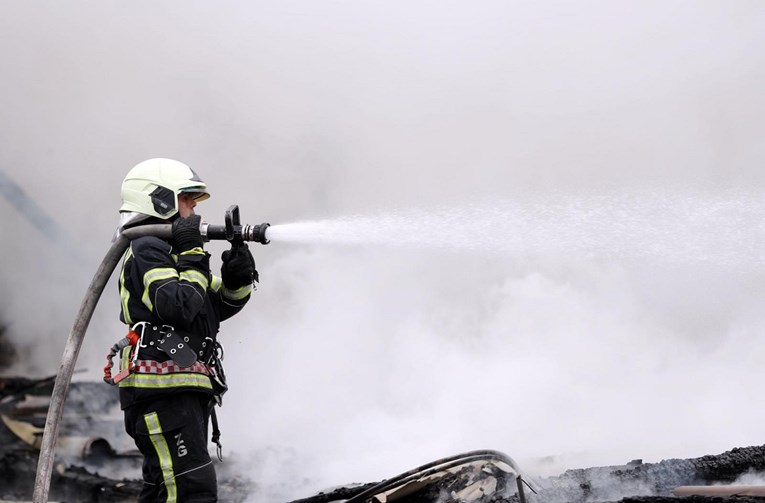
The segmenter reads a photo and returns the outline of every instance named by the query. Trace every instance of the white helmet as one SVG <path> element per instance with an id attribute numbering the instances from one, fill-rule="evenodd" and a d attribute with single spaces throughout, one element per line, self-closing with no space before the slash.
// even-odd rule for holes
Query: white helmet
<path id="1" fill-rule="evenodd" d="M 120 208 L 122 215 L 123 225 L 127 223 L 134 223 L 149 217 L 157 217 L 161 219 L 169 219 L 178 212 L 178 194 L 185 192 L 199 194 L 196 200 L 201 201 L 210 197 L 206 185 L 189 166 L 179 161 L 163 158 L 155 158 L 141 162 L 131 169 L 124 179 L 121 188 L 122 204 Z"/>

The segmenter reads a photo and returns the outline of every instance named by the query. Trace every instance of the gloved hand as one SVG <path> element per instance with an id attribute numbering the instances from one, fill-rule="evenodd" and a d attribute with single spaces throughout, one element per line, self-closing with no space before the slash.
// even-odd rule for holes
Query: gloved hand
<path id="1" fill-rule="evenodd" d="M 201 216 L 194 214 L 185 218 L 177 218 L 172 225 L 172 237 L 177 250 L 180 252 L 188 251 L 196 247 L 203 247 L 204 243 L 200 232 Z"/>
<path id="2" fill-rule="evenodd" d="M 240 243 L 230 249 L 223 252 L 221 258 L 223 262 L 221 269 L 221 274 L 224 285 L 231 290 L 235 290 L 259 280 L 259 276 L 255 266 L 254 258 L 248 248 L 246 243 Z"/>

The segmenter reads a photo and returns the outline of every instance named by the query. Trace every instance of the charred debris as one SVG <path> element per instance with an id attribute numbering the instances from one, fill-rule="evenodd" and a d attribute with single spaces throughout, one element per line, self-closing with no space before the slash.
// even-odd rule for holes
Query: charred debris
<path id="1" fill-rule="evenodd" d="M 75 382 L 71 383 L 65 406 L 57 444 L 49 497 L 51 502 L 135 502 L 141 488 L 141 457 L 131 440 L 125 433 L 117 389 L 100 382 Z M 13 359 L 1 355 L 15 355 L 14 348 L 0 324 L 0 503 L 15 501 L 31 501 L 33 493 L 43 431 L 55 380 L 55 375 L 37 379 L 16 375 L 7 375 Z M 220 480 L 220 501 L 243 502 L 251 489 L 248 484 L 236 478 Z"/>
<path id="2" fill-rule="evenodd" d="M 765 449 L 764 445 L 732 449 L 721 454 L 689 459 L 672 459 L 650 464 L 635 460 L 622 465 L 569 470 L 558 476 L 538 479 L 526 474 L 508 457 L 496 451 L 475 451 L 442 459 L 379 482 L 349 484 L 290 503 L 320 503 L 343 501 L 350 503 L 379 502 L 417 503 L 421 502 L 570 503 L 617 502 L 628 503 L 710 502 L 765 503 L 765 486 L 729 486 L 743 475 L 765 471 Z M 124 433 L 116 390 L 99 382 L 73 382 L 66 403 L 51 484 L 50 501 L 73 502 L 135 502 L 140 489 L 140 456 Z M 15 352 L 0 324 L 0 501 L 31 501 L 42 434 L 55 376 L 38 379 L 2 374 L 9 365 Z M 257 501 L 257 486 L 255 482 L 227 476 L 224 469 L 219 471 L 220 500 L 227 502 Z"/>

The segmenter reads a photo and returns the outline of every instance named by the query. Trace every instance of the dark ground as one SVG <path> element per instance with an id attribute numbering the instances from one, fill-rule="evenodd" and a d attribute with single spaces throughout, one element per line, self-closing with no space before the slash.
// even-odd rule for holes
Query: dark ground
<path id="1" fill-rule="evenodd" d="M 531 481 L 538 493 L 525 492 L 528 503 L 604 503 L 608 502 L 635 503 L 765 503 L 765 497 L 674 497 L 671 492 L 675 487 L 732 483 L 743 474 L 765 472 L 765 445 L 738 448 L 719 454 L 690 459 L 670 459 L 655 463 L 643 463 L 636 459 L 624 465 L 569 470 L 557 476 Z M 73 382 L 68 396 L 59 436 L 72 446 L 64 451 L 58 448 L 49 500 L 66 502 L 135 502 L 142 483 L 135 478 L 123 475 L 140 473 L 140 457 L 131 446 L 111 446 L 112 439 L 124 438 L 121 414 L 112 412 L 119 409 L 116 389 L 99 382 Z M 39 452 L 29 441 L 44 427 L 49 397 L 53 386 L 53 377 L 35 380 L 19 376 L 0 376 L 0 466 L 0 501 L 30 501 L 32 495 Z M 472 501 L 503 503 L 518 503 L 517 484 L 513 476 L 489 466 L 466 467 L 455 473 L 449 473 L 394 501 L 402 503 L 462 501 L 452 496 L 466 487 L 487 477 L 495 477 L 497 490 Z M 256 487 L 257 482 L 228 477 L 219 475 L 220 501 L 243 503 Z M 297 503 L 321 503 L 347 500 L 381 481 L 360 484 L 349 481 L 349 485 L 292 502 Z M 0 355 L 13 355 L 13 350 L 3 339 L 3 329 L 0 325 Z M 5 423 L 9 419 L 16 421 L 14 429 Z M 0 359 L 0 370 L 9 361 Z"/>
<path id="2" fill-rule="evenodd" d="M 568 470 L 561 475 L 533 481 L 538 489 L 538 494 L 527 493 L 529 502 L 562 503 L 618 502 L 626 503 L 709 502 L 734 501 L 738 503 L 765 502 L 765 498 L 741 497 L 674 497 L 671 492 L 676 486 L 732 483 L 743 474 L 765 471 L 765 446 L 752 446 L 692 459 L 670 459 L 655 463 L 630 462 L 626 465 Z M 57 461 L 51 486 L 50 499 L 54 501 L 103 502 L 134 502 L 141 486 L 138 480 L 120 477 L 119 473 L 135 473 L 141 461 L 134 451 L 113 449 L 107 442 L 90 442 L 87 452 L 70 453 L 66 458 Z M 116 395 L 103 383 L 73 383 L 67 403 L 61 431 L 61 437 L 79 438 L 84 430 L 94 438 L 108 439 L 121 436 L 121 418 L 108 419 L 103 412 L 116 405 Z M 0 500 L 20 501 L 30 500 L 35 476 L 38 451 L 18 438 L 4 423 L 0 424 Z M 19 377 L 0 377 L 0 414 L 40 427 L 44 425 L 46 406 L 44 400 L 52 389 L 52 379 L 34 381 Z M 397 501 L 404 503 L 435 501 L 450 501 L 447 495 L 465 485 L 463 476 L 446 476 L 423 489 Z M 243 502 L 254 487 L 255 482 L 221 477 L 221 501 Z M 348 486 L 297 501 L 301 503 L 321 503 L 348 499 L 373 484 L 352 484 Z M 509 489 L 504 496 L 500 492 L 480 498 L 481 502 L 515 503 L 520 500 L 515 492 L 515 479 L 499 481 Z"/>
<path id="3" fill-rule="evenodd" d="M 538 491 L 535 495 L 527 487 L 524 492 L 528 502 L 561 503 L 669 503 L 691 502 L 696 503 L 730 502 L 743 503 L 765 502 L 765 497 L 708 497 L 698 496 L 674 497 L 671 490 L 679 486 L 690 486 L 731 483 L 744 474 L 765 470 L 765 445 L 734 449 L 718 455 L 711 455 L 690 459 L 670 459 L 655 463 L 642 463 L 636 460 L 625 465 L 568 470 L 561 475 L 532 481 Z M 439 502 L 461 501 L 449 496 L 465 487 L 465 481 L 469 479 L 475 480 L 475 474 L 460 473 L 441 480 L 396 501 L 398 503 Z M 517 503 L 521 501 L 516 491 L 515 477 L 499 481 L 498 488 L 507 487 L 504 496 L 500 491 L 473 501 L 500 503 Z M 362 486 L 355 489 L 342 488 L 332 492 L 303 499 L 291 503 L 321 503 L 349 498 L 368 487 Z M 481 472 L 496 477 L 497 470 L 488 471 L 484 468 Z"/>

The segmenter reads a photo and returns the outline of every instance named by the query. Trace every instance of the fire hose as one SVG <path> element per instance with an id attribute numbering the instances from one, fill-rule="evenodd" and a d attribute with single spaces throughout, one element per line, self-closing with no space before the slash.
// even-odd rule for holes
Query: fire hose
<path id="1" fill-rule="evenodd" d="M 345 503 L 362 503 L 367 501 L 373 496 L 404 485 L 412 481 L 426 477 L 459 466 L 476 461 L 496 461 L 501 462 L 508 466 L 515 476 L 520 503 L 526 503 L 524 485 L 536 493 L 536 489 L 526 480 L 522 476 L 521 470 L 512 458 L 501 452 L 492 450 L 476 450 L 437 460 L 391 478 L 374 485 L 346 500 Z"/>
<path id="2" fill-rule="evenodd" d="M 75 366 L 87 328 L 99 299 L 111 275 L 133 239 L 145 236 L 155 236 L 166 239 L 171 238 L 171 224 L 155 224 L 139 226 L 122 230 L 115 238 L 95 274 L 84 297 L 67 341 L 53 389 L 43 434 L 36 475 L 33 497 L 33 503 L 47 503 L 50 488 L 56 443 L 65 403 Z M 238 205 L 227 208 L 224 225 L 211 225 L 203 222 L 200 229 L 204 240 L 227 240 L 234 244 L 251 241 L 268 244 L 266 232 L 270 224 L 266 223 L 258 225 L 240 225 Z"/>
<path id="3" fill-rule="evenodd" d="M 491 463 L 505 473 L 504 479 L 515 479 L 519 503 L 527 503 L 525 487 L 538 495 L 536 484 L 527 478 L 512 458 L 501 452 L 494 450 L 474 450 L 436 460 L 382 481 L 353 487 L 342 487 L 307 498 L 292 501 L 291 503 L 328 503 L 338 501 L 346 503 L 366 503 L 384 501 L 425 501 L 425 495 L 417 492 L 423 489 L 427 491 L 430 485 L 438 487 L 439 481 L 448 478 L 450 473 L 458 477 L 465 477 L 465 474 L 458 474 L 462 467 L 473 465 L 481 466 L 482 471 Z M 503 486 L 499 490 L 503 493 L 512 489 Z M 493 500 L 497 494 L 485 493 Z M 414 486 L 407 490 L 409 484 Z M 505 469 L 499 466 L 505 464 Z M 456 501 L 463 501 L 457 497 Z M 436 498 L 440 501 L 445 498 Z"/>

